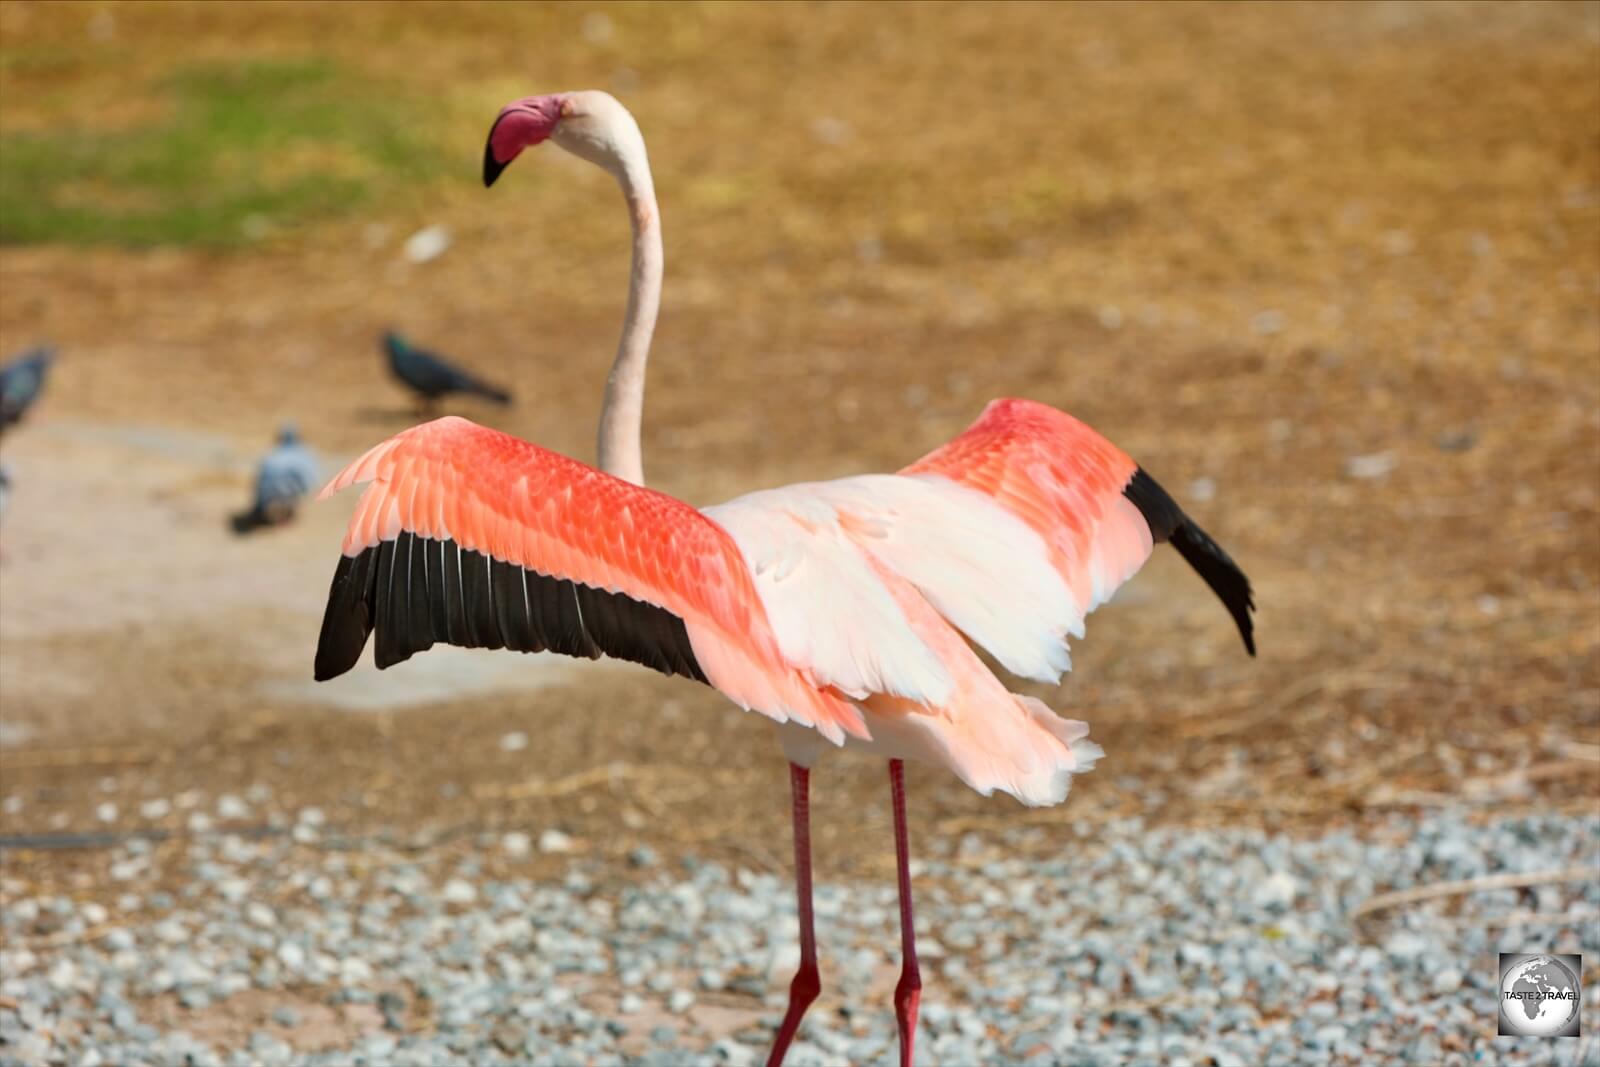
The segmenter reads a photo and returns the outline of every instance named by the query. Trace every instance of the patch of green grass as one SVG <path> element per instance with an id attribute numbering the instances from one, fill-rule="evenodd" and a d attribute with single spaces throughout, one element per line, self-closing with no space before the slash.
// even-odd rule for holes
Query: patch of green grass
<path id="1" fill-rule="evenodd" d="M 140 128 L 104 133 L 71 128 L 0 136 L 0 243 L 109 243 L 138 246 L 165 244 L 233 247 L 309 220 L 336 216 L 370 203 L 379 193 L 429 178 L 436 168 L 416 101 L 396 99 L 379 88 L 342 74 L 330 62 L 316 59 L 191 67 L 179 71 L 160 88 L 170 98 L 169 118 Z"/>

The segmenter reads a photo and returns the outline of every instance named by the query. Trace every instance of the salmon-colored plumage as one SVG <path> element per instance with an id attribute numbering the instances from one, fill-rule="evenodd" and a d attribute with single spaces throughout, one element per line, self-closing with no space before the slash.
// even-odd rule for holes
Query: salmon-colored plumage
<path id="1" fill-rule="evenodd" d="M 1074 417 L 1039 402 L 1010 398 L 993 400 L 971 427 L 943 446 L 900 471 L 904 474 L 937 474 L 985 493 L 1032 527 L 1051 547 L 1052 561 L 1074 592 L 1084 615 L 1101 602 L 1146 561 L 1154 543 L 1148 526 L 1123 494 L 1138 465 L 1112 443 Z M 1109 589 L 1095 581 L 1094 563 L 1102 559 L 1107 573 L 1115 575 Z"/>
<path id="2" fill-rule="evenodd" d="M 1066 666 L 1065 635 L 1082 633 L 1082 617 L 1136 571 L 1152 551 L 1153 533 L 1125 492 L 1138 466 L 1088 426 L 1042 403 L 999 399 L 961 436 L 893 476 L 867 476 L 762 491 L 701 512 L 670 496 L 616 478 L 557 453 L 453 416 L 415 427 L 370 450 L 334 479 L 322 495 L 370 480 L 343 542 L 348 557 L 405 533 L 444 542 L 544 575 L 631 597 L 680 617 L 707 681 L 744 708 L 815 729 L 827 741 L 946 766 L 981 793 L 1001 789 L 1030 804 L 1058 804 L 1066 795 L 1070 772 L 1087 768 L 1099 750 L 1083 740 L 1085 728 L 1007 690 L 961 638 L 981 644 L 1002 663 L 1031 676 L 1053 681 Z M 790 757 L 809 766 L 817 753 L 790 731 L 784 738 Z"/>
<path id="3" fill-rule="evenodd" d="M 351 463 L 322 492 L 323 498 L 355 483 L 370 482 L 343 542 L 346 557 L 406 532 L 437 540 L 452 539 L 463 548 L 540 573 L 619 593 L 665 609 L 683 619 L 709 682 L 739 704 L 783 721 L 793 718 L 840 742 L 844 735 L 866 736 L 859 710 L 782 661 L 747 570 L 728 534 L 693 508 L 665 494 L 625 482 L 559 454 L 457 417 L 445 417 L 402 432 Z"/>
<path id="4" fill-rule="evenodd" d="M 490 185 L 520 152 L 547 139 L 610 172 L 628 202 L 634 253 L 624 330 L 607 384 L 599 437 L 600 470 L 454 417 L 415 427 L 372 449 L 332 481 L 324 495 L 358 482 L 372 482 L 356 509 L 332 583 L 315 665 L 318 679 L 350 670 L 375 632 L 378 666 L 395 664 L 438 643 L 621 658 L 711 684 L 737 704 L 777 719 L 791 774 L 801 959 L 767 1067 L 778 1067 L 820 987 L 811 912 L 808 772 L 828 744 L 857 746 L 889 758 L 904 963 L 894 996 L 902 1067 L 911 1067 L 921 984 L 915 952 L 902 760 L 910 758 L 947 768 L 979 792 L 1005 791 L 1030 806 L 1060 803 L 1073 779 L 1101 756 L 1084 723 L 1062 718 L 1038 700 L 1010 692 L 973 646 L 1013 674 L 1054 683 L 1070 665 L 1065 640 L 1083 633 L 1084 617 L 1138 570 L 1158 542 L 1169 542 L 1220 597 L 1253 655 L 1252 591 L 1244 573 L 1131 458 L 1072 416 L 1030 400 L 998 399 L 959 437 L 893 475 L 866 475 L 760 491 L 702 511 L 643 486 L 640 432 L 645 364 L 659 304 L 663 258 L 658 208 L 641 132 L 624 107 L 604 92 L 585 91 L 523 98 L 501 110 L 485 150 L 483 178 Z"/>

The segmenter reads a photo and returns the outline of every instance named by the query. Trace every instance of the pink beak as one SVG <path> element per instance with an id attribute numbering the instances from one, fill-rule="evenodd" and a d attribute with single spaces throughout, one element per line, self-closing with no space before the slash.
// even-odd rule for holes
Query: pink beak
<path id="1" fill-rule="evenodd" d="M 491 186 L 501 173 L 524 148 L 539 144 L 550 136 L 559 122 L 561 114 L 561 102 L 558 96 L 524 97 L 503 107 L 489 133 L 484 155 L 483 178 L 485 186 Z"/>

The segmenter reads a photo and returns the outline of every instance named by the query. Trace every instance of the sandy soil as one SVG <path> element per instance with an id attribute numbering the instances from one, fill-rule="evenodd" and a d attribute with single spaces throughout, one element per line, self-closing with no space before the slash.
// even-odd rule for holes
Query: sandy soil
<path id="1" fill-rule="evenodd" d="M 516 40 L 587 41 L 576 9 L 381 8 L 359 29 L 325 8 L 117 8 L 122 77 L 157 71 L 178 50 L 329 48 L 385 74 L 447 85 L 461 180 L 418 192 L 376 218 L 334 223 L 234 255 L 43 247 L 0 249 L 0 351 L 51 338 L 65 353 L 35 418 L 3 444 L 17 483 L 0 566 L 0 791 L 5 835 L 185 829 L 187 813 L 254 784 L 270 788 L 274 813 L 320 805 L 340 832 L 446 849 L 482 830 L 562 828 L 620 879 L 636 844 L 788 868 L 784 766 L 767 728 L 703 689 L 630 668 L 439 651 L 382 675 L 366 667 L 325 688 L 308 682 L 317 624 L 350 500 L 318 504 L 297 525 L 240 542 L 224 520 L 244 499 L 251 460 L 286 416 L 334 463 L 408 424 L 374 341 L 392 323 L 516 386 L 516 408 L 459 412 L 586 458 L 627 271 L 624 215 L 606 179 L 546 152 L 486 193 L 473 186 L 478 137 L 501 99 L 539 88 L 598 83 L 626 95 L 651 141 L 666 222 L 669 282 L 649 390 L 646 464 L 655 485 L 701 503 L 788 480 L 896 467 L 957 432 L 992 395 L 1026 395 L 1070 409 L 1138 457 L 1246 567 L 1258 589 L 1260 658 L 1251 662 L 1205 587 L 1165 551 L 1091 623 L 1065 687 L 1037 695 L 1091 725 L 1109 756 L 1063 809 L 1029 813 L 917 768 L 912 775 L 914 835 L 1113 816 L 1319 826 L 1374 808 L 1436 804 L 1592 805 L 1600 788 L 1600 246 L 1600 6 L 1424 5 L 1374 7 L 924 8 L 891 23 L 861 10 L 782 7 L 610 11 L 608 37 L 531 60 Z M 818 877 L 884 877 L 893 863 L 881 766 L 842 758 L 818 776 Z M 98 852 L 6 849 L 4 891 L 98 893 Z M 82 113 L 98 72 L 22 108 L 28 74 L 3 67 L 4 125 Z M 13 2 L 0 15 L 6 47 L 77 39 L 85 15 Z M 400 242 L 422 224 L 447 224 L 454 243 L 434 262 L 407 263 Z M 141 799 L 178 798 L 170 814 L 144 819 Z M 361 53 L 354 35 L 382 31 L 389 46 Z"/>

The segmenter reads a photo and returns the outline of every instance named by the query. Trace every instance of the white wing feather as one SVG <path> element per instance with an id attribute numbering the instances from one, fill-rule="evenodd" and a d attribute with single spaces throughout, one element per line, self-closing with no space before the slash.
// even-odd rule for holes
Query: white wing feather
<path id="1" fill-rule="evenodd" d="M 1070 667 L 1066 636 L 1082 634 L 1082 616 L 1062 576 L 1051 564 L 1044 540 L 1030 527 L 982 493 L 937 476 L 866 475 L 806 486 L 807 490 L 845 517 L 844 524 L 863 548 L 917 588 L 938 613 L 1015 675 L 1055 683 Z"/>
<path id="2" fill-rule="evenodd" d="M 785 659 L 856 699 L 883 692 L 937 707 L 948 698 L 952 682 L 942 662 L 916 634 L 866 558 L 840 527 L 839 515 L 807 484 L 749 494 L 703 511 L 730 533 L 744 556 Z"/>

